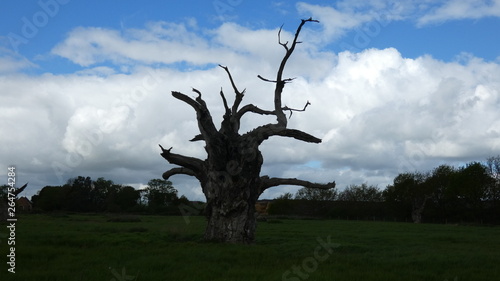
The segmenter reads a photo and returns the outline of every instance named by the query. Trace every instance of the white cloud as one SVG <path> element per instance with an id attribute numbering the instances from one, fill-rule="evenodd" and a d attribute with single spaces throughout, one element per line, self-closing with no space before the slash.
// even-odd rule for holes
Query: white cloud
<path id="1" fill-rule="evenodd" d="M 482 1 L 474 0 L 453 0 L 444 2 L 441 6 L 433 9 L 418 19 L 418 24 L 423 25 L 442 22 L 450 20 L 471 19 L 478 19 L 486 17 L 500 17 L 500 1 L 498 0 L 489 1 L 481 0 Z"/>
<path id="2" fill-rule="evenodd" d="M 206 41 L 183 24 L 173 24 L 162 22 L 148 24 L 144 30 L 127 30 L 123 33 L 113 30 L 101 28 L 77 28 L 70 32 L 67 38 L 53 49 L 52 53 L 68 59 L 82 66 L 88 66 L 109 61 L 116 64 L 128 64 L 136 62 L 150 63 L 163 63 L 167 64 L 184 61 L 195 64 L 203 64 L 214 63 L 213 59 L 221 56 L 222 52 L 215 52 L 207 47 Z"/>
<path id="3" fill-rule="evenodd" d="M 26 58 L 18 54 L 17 54 L 10 50 L 2 47 L 0 47 L 0 74 L 15 73 L 24 69 L 36 68 L 38 66 L 33 63 Z"/>
<path id="4" fill-rule="evenodd" d="M 488 17 L 500 17 L 500 0 L 486 1 L 468 0 L 434 1 L 430 0 L 422 1 L 406 1 L 384 0 L 369 1 L 357 0 L 349 0 L 347 1 L 340 1 L 333 5 L 320 5 L 301 2 L 297 3 L 297 8 L 301 14 L 311 16 L 316 19 L 320 20 L 323 27 L 323 42 L 328 42 L 339 39 L 349 31 L 357 30 L 368 25 L 374 21 L 384 26 L 394 21 L 410 20 L 415 22 L 417 26 L 422 26 L 454 20 L 473 19 L 480 19 Z"/>
<path id="5" fill-rule="evenodd" d="M 486 134 L 499 116 L 494 109 L 498 104 L 499 93 L 495 88 L 499 81 L 486 81 L 484 76 L 476 75 L 477 71 L 481 72 L 493 65 L 472 63 L 468 65 L 438 62 L 428 57 L 415 60 L 401 58 L 400 54 L 390 49 L 385 50 L 368 50 L 356 56 L 349 55 L 339 55 L 338 73 L 343 73 L 346 77 L 332 77 L 332 83 L 338 89 L 344 89 L 339 95 L 349 95 L 350 103 L 346 107 L 350 109 L 349 115 L 354 117 L 328 135 L 327 149 L 335 155 L 327 158 L 337 167 L 336 161 L 352 166 L 379 166 L 383 165 L 397 170 L 398 164 L 393 160 L 400 156 L 409 158 L 413 154 L 417 153 L 426 158 L 453 157 L 469 157 L 476 154 L 482 157 L 495 152 L 494 146 L 485 143 L 497 142 Z M 430 149 L 439 145 L 448 147 L 446 154 L 442 150 Z M 500 69 L 497 64 L 495 72 Z"/>
<path id="6" fill-rule="evenodd" d="M 138 185 L 158 176 L 171 167 L 160 157 L 158 144 L 173 148 L 175 152 L 204 158 L 203 144 L 187 142 L 198 132 L 191 107 L 171 97 L 170 90 L 177 90 L 191 95 L 191 86 L 201 90 L 216 122 L 221 121 L 222 109 L 219 91 L 222 86 L 231 103 L 232 91 L 224 71 L 217 67 L 207 67 L 193 71 L 180 71 L 161 64 L 185 60 L 193 64 L 222 63 L 229 66 L 239 88 L 248 88 L 243 104 L 254 103 L 264 108 L 271 108 L 273 84 L 256 79 L 257 73 L 272 79 L 284 49 L 277 44 L 276 30 L 253 30 L 227 23 L 212 31 L 201 31 L 191 25 L 190 29 L 181 24 L 153 23 L 142 30 L 117 31 L 94 28 L 77 28 L 52 51 L 87 68 L 74 74 L 29 76 L 12 74 L 0 76 L 0 120 L 0 131 L 9 133 L 0 136 L 0 157 L 2 165 L 17 164 L 21 177 L 28 178 L 34 189 L 49 184 L 59 184 L 57 176 L 67 177 L 80 175 L 109 178 L 117 182 Z M 308 99 L 311 103 L 307 111 L 293 114 L 288 126 L 306 131 L 323 139 L 322 144 L 309 144 L 289 139 L 273 138 L 262 145 L 265 164 L 262 172 L 271 176 L 301 177 L 318 182 L 336 180 L 340 188 L 353 183 L 379 184 L 382 189 L 399 172 L 406 170 L 429 169 L 443 162 L 481 160 L 498 152 L 500 145 L 500 92 L 500 65 L 467 55 L 462 56 L 459 62 L 442 62 L 428 56 L 411 59 L 405 58 L 395 49 L 371 49 L 358 53 L 345 52 L 338 54 L 319 50 L 314 45 L 306 43 L 299 45 L 287 68 L 286 75 L 298 78 L 286 86 L 283 98 L 285 105 L 301 108 Z M 202 199 L 196 181 L 181 176 L 172 179 L 180 191 L 192 199 Z M 265 122 L 272 122 L 273 118 L 248 115 L 244 119 L 242 132 Z M 267 197 L 293 188 L 286 187 L 266 192 Z M 125 73 L 117 72 L 123 62 L 129 67 Z M 115 68 L 97 65 L 103 62 L 112 63 Z M 343 27 L 351 28 L 361 22 L 350 22 Z M 311 160 L 321 165 L 306 166 Z M 283 31 L 283 36 L 290 38 L 291 33 Z M 306 9 L 317 9 L 303 4 Z M 161 65 L 154 68 L 146 64 Z"/>
<path id="7" fill-rule="evenodd" d="M 107 63 L 129 71 L 130 67 L 123 66 L 176 64 L 185 63 L 195 69 L 199 65 L 202 69 L 218 64 L 228 65 L 233 69 L 238 69 L 242 65 L 246 68 L 261 68 L 260 74 L 274 73 L 284 52 L 284 48 L 278 44 L 278 29 L 268 30 L 252 30 L 233 23 L 225 23 L 213 30 L 200 30 L 195 27 L 189 27 L 183 24 L 174 24 L 163 22 L 157 22 L 146 25 L 145 29 L 129 29 L 122 32 L 100 28 L 87 28 L 79 27 L 70 32 L 65 40 L 52 49 L 53 54 L 67 59 L 78 65 L 91 68 L 85 70 L 79 74 L 94 74 L 107 75 L 115 71 L 110 67 L 97 65 Z M 315 74 L 323 72 L 325 67 L 331 67 L 324 62 L 326 58 L 330 58 L 331 54 L 317 52 L 314 63 Z M 294 35 L 284 29 L 281 33 L 282 42 L 291 41 Z M 301 60 L 307 57 L 309 60 L 311 54 L 305 54 L 303 50 L 297 50 L 295 58 Z M 304 45 L 311 48 L 314 46 L 306 41 Z"/>
<path id="8" fill-rule="evenodd" d="M 341 37 L 347 32 L 361 26 L 361 25 L 374 19 L 374 14 L 360 13 L 351 11 L 347 12 L 341 11 L 333 7 L 314 5 L 301 2 L 297 4 L 297 9 L 303 14 L 307 14 L 317 20 L 319 20 L 324 28 L 324 36 L 323 40 L 328 41 L 339 39 Z"/>

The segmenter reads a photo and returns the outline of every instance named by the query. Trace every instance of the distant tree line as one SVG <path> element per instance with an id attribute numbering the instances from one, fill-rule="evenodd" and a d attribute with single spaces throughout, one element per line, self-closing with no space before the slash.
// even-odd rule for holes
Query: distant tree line
<path id="1" fill-rule="evenodd" d="M 376 187 L 365 184 L 349 186 L 341 192 L 334 190 L 301 189 L 294 195 L 288 193 L 279 197 L 270 205 L 269 214 L 274 215 L 298 215 L 330 218 L 392 220 L 403 221 L 447 223 L 467 222 L 486 223 L 500 223 L 500 156 L 488 158 L 485 163 L 471 162 L 462 167 L 457 168 L 447 165 L 441 165 L 428 172 L 410 172 L 402 173 L 395 177 L 392 184 L 381 190 Z"/>
<path id="2" fill-rule="evenodd" d="M 153 179 L 149 181 L 147 187 L 142 190 L 138 190 L 131 186 L 117 184 L 112 181 L 101 177 L 94 181 L 89 177 L 78 176 L 70 179 L 63 186 L 45 186 L 35 195 L 31 199 L 34 210 L 49 212 L 56 211 L 83 212 L 140 212 L 170 214 L 179 214 L 179 204 L 188 204 L 189 202 L 185 196 L 177 197 L 177 190 L 173 187 L 171 182 L 163 179 Z"/>

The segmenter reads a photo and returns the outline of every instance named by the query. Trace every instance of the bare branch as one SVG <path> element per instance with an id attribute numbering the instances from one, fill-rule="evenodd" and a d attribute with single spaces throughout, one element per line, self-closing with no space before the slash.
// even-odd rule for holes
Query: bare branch
<path id="1" fill-rule="evenodd" d="M 229 116 L 231 113 L 231 112 L 226 99 L 222 89 L 221 87 L 220 94 L 223 101 L 223 103 L 225 110 L 225 116 Z"/>
<path id="2" fill-rule="evenodd" d="M 170 149 L 165 149 L 159 144 L 160 147 L 163 153 L 170 153 L 170 151 L 174 148 L 172 147 L 168 148 Z"/>
<path id="3" fill-rule="evenodd" d="M 288 51 L 289 49 L 287 45 L 288 43 L 288 41 L 284 43 L 281 42 L 281 33 L 283 26 L 282 24 L 278 32 L 278 41 L 279 45 L 283 46 L 288 53 Z"/>
<path id="4" fill-rule="evenodd" d="M 200 91 L 194 88 L 192 88 L 192 91 L 198 94 L 198 98 L 197 96 L 196 100 L 202 107 L 202 109 L 208 111 L 208 108 L 205 102 L 201 97 L 202 95 Z"/>
<path id="5" fill-rule="evenodd" d="M 286 106 L 283 108 L 281 109 L 283 110 L 290 111 L 290 114 L 289 119 L 291 118 L 293 111 L 295 111 L 302 112 L 306 110 L 307 106 L 311 104 L 308 100 L 307 103 L 305 105 L 303 109 L 296 109 L 290 108 Z"/>
<path id="6" fill-rule="evenodd" d="M 281 40 L 279 39 L 281 45 L 285 47 L 286 53 L 282 60 L 277 73 L 274 102 L 277 120 L 278 124 L 276 125 L 286 128 L 287 120 L 285 115 L 282 109 L 282 104 L 281 97 L 283 89 L 286 83 L 292 81 L 289 79 L 282 79 L 284 69 L 287 62 L 289 58 L 293 52 L 298 41 L 298 37 L 303 26 L 307 22 L 319 22 L 310 18 L 309 19 L 300 21 L 302 22 L 297 29 L 292 43 L 290 47 L 288 47 L 287 43 L 281 43 Z M 278 32 L 278 37 L 280 37 L 281 28 L 279 34 Z"/>
<path id="7" fill-rule="evenodd" d="M 233 89 L 235 93 L 235 100 L 232 107 L 232 113 L 234 114 L 236 113 L 241 102 L 244 96 L 244 94 L 245 90 L 241 91 L 241 92 L 237 89 L 236 84 L 235 84 L 231 74 L 227 66 L 223 66 L 219 64 L 219 67 L 223 68 L 226 72 L 227 73 L 231 83 Z"/>
<path id="8" fill-rule="evenodd" d="M 242 92 L 239 91 L 236 86 L 233 79 L 231 74 L 227 66 L 223 66 L 219 64 L 219 67 L 223 68 L 226 72 L 227 73 L 229 78 L 234 91 L 236 94 L 240 94 L 241 96 Z"/>
<path id="9" fill-rule="evenodd" d="M 302 131 L 294 129 L 284 129 L 281 127 L 274 124 L 268 124 L 256 128 L 246 134 L 250 138 L 254 139 L 258 144 L 262 143 L 265 140 L 272 136 L 277 136 L 290 137 L 299 140 L 312 143 L 321 143 L 321 139 L 320 139 Z"/>
<path id="10" fill-rule="evenodd" d="M 257 75 L 258 78 L 266 82 L 277 83 L 277 81 L 272 80 L 265 78 L 260 75 Z M 288 83 L 296 79 L 297 78 L 285 78 L 287 79 L 283 79 L 282 82 L 287 83 Z"/>
<path id="11" fill-rule="evenodd" d="M 197 177 L 196 176 L 196 174 L 190 169 L 182 167 L 176 167 L 178 168 L 173 168 L 163 173 L 162 177 L 164 178 L 162 179 L 168 180 L 171 176 L 179 174 L 183 174 L 193 176 Z"/>
<path id="12" fill-rule="evenodd" d="M 296 109 L 290 108 L 286 106 L 282 108 L 283 110 L 296 111 L 301 111 L 301 112 L 305 111 L 308 105 L 310 105 L 312 104 L 308 101 L 307 101 L 303 109 Z"/>
<path id="13" fill-rule="evenodd" d="M 25 184 L 21 187 L 15 190 L 14 193 L 16 196 L 19 194 L 23 191 L 24 191 L 28 184 L 27 182 L 26 184 Z"/>
<path id="14" fill-rule="evenodd" d="M 326 189 L 330 189 L 335 188 L 336 184 L 335 181 L 326 184 L 314 183 L 308 181 L 296 179 L 297 178 L 269 178 L 269 176 L 262 176 L 261 179 L 261 191 L 263 191 L 268 188 L 281 185 L 291 185 L 302 186 L 308 188 Z"/>
<path id="15" fill-rule="evenodd" d="M 186 95 L 176 91 L 172 91 L 172 96 L 190 105 L 196 111 L 197 117 L 198 125 L 200 132 L 204 137 L 204 139 L 208 139 L 208 136 L 215 136 L 218 132 L 214 124 L 210 113 L 204 101 L 201 97 L 201 92 L 193 88 L 193 91 L 198 94 L 198 96 L 195 101 L 190 97 Z"/>
<path id="16" fill-rule="evenodd" d="M 275 115 L 275 113 L 274 111 L 264 110 L 252 104 L 247 104 L 249 105 L 246 105 L 239 110 L 236 116 L 237 119 L 239 120 L 245 113 L 250 112 L 256 113 L 262 115 Z"/>
<path id="17" fill-rule="evenodd" d="M 176 91 L 172 91 L 172 96 L 182 101 L 183 101 L 191 106 L 198 112 L 200 109 L 200 105 L 194 100 L 190 97 L 186 95 Z"/>
<path id="18" fill-rule="evenodd" d="M 265 78 L 260 75 L 257 75 L 258 78 L 266 82 L 276 83 L 278 81 L 270 80 Z"/>
<path id="19" fill-rule="evenodd" d="M 172 148 L 168 149 L 164 149 L 161 145 L 159 145 L 162 151 L 161 156 L 169 162 L 169 163 L 181 166 L 188 169 L 192 171 L 196 174 L 200 174 L 202 172 L 203 168 L 203 161 L 197 158 L 185 156 L 183 155 L 171 153 Z"/>
<path id="20" fill-rule="evenodd" d="M 250 112 L 251 112 L 262 115 L 275 115 L 275 111 L 265 110 L 261 109 L 258 107 L 252 104 L 248 104 L 240 109 L 237 114 L 236 116 L 239 120 L 245 113 Z M 308 100 L 307 102 L 303 109 L 298 109 L 290 108 L 286 106 L 281 109 L 285 111 L 290 111 L 290 118 L 292 114 L 292 111 L 297 111 L 301 112 L 305 111 L 307 107 L 310 103 Z"/>
<path id="21" fill-rule="evenodd" d="M 199 134 L 197 135 L 192 139 L 189 141 L 193 142 L 197 141 L 204 140 L 204 139 L 203 135 Z"/>
<path id="22" fill-rule="evenodd" d="M 201 98 L 201 92 L 198 90 L 194 88 L 192 88 L 192 91 L 198 94 L 197 100 Z"/>
<path id="23" fill-rule="evenodd" d="M 294 129 L 284 129 L 286 130 L 281 130 L 274 133 L 273 136 L 279 136 L 295 138 L 295 139 L 307 142 L 314 143 L 321 143 L 321 139 L 320 139 L 302 131 Z"/>

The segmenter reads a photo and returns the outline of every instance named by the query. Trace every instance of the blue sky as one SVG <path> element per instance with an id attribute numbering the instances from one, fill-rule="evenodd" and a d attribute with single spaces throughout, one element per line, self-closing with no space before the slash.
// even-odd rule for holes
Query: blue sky
<path id="1" fill-rule="evenodd" d="M 61 184 L 70 177 L 79 175 L 102 176 L 115 181 L 140 187 L 170 167 L 158 154 L 157 144 L 171 145 L 183 153 L 203 158 L 203 148 L 198 144 L 185 144 L 196 132 L 192 112 L 167 94 L 172 90 L 189 91 L 191 86 L 207 92 L 207 101 L 213 108 L 213 115 L 221 115 L 217 89 L 228 86 L 225 77 L 216 66 L 220 63 L 230 66 L 241 86 L 248 89 L 247 102 L 269 106 L 265 99 L 268 88 L 255 78 L 257 74 L 272 76 L 283 50 L 277 43 L 277 30 L 283 24 L 283 38 L 289 41 L 301 18 L 313 17 L 321 23 L 307 25 L 300 36 L 303 40 L 287 69 L 290 76 L 298 78 L 285 89 L 289 91 L 284 99 L 291 106 L 310 100 L 312 105 L 307 111 L 293 116 L 289 126 L 307 131 L 323 139 L 323 144 L 312 145 L 274 138 L 262 146 L 265 159 L 264 172 L 272 176 L 300 177 L 319 182 L 337 180 L 339 190 L 350 184 L 368 183 L 384 188 L 400 172 L 407 170 L 427 170 L 444 163 L 455 165 L 500 154 L 500 117 L 497 109 L 500 104 L 500 1 L 397 1 L 385 0 L 363 1 L 258 1 L 236 0 L 194 1 L 101 1 L 47 0 L 18 2 L 9 0 L 0 2 L 0 81 L 1 131 L 11 133 L 0 138 L 0 162 L 2 170 L 11 164 L 17 164 L 21 182 L 30 181 L 29 196 L 45 185 Z M 192 199 L 201 199 L 202 195 L 195 181 L 184 176 L 173 179 L 180 192 Z M 247 130 L 270 120 L 256 116 L 246 121 Z M 297 188 L 282 187 L 264 194 L 269 198 Z"/>
<path id="2" fill-rule="evenodd" d="M 267 1 L 245 1 L 241 0 L 223 1 L 185 1 L 173 4 L 169 1 L 85 1 L 65 0 L 60 2 L 47 0 L 45 1 L 25 1 L 23 6 L 13 1 L 2 1 L 1 6 L 0 32 L 5 36 L 14 33 L 28 40 L 27 43 L 2 42 L 8 47 L 33 60 L 45 68 L 38 71 L 58 73 L 75 70 L 72 66 L 63 62 L 43 61 L 38 56 L 44 56 L 73 29 L 79 27 L 96 27 L 120 30 L 132 28 L 142 28 L 148 22 L 160 21 L 177 22 L 184 22 L 189 19 L 195 19 L 200 27 L 211 29 L 228 20 L 250 28 L 265 28 L 272 29 L 283 24 L 291 30 L 299 19 L 305 17 L 306 13 L 297 11 L 295 2 Z M 460 20 L 447 19 L 422 26 L 417 25 L 418 13 L 405 20 L 393 21 L 387 19 L 366 23 L 346 32 L 342 37 L 325 45 L 326 49 L 337 52 L 346 50 L 357 51 L 367 48 L 382 48 L 395 47 L 404 57 L 415 58 L 429 53 L 436 59 L 448 61 L 454 60 L 463 52 L 471 54 L 489 61 L 497 59 L 500 55 L 500 39 L 496 31 L 500 29 L 500 23 L 497 17 L 489 16 Z M 33 38 L 23 37 L 23 29 L 26 25 L 23 17 L 33 24 L 39 22 L 41 26 L 35 26 L 36 30 Z M 447 1 L 426 1 L 437 3 L 427 10 L 437 9 Z M 336 7 L 335 1 L 311 1 L 329 6 Z M 46 14 L 47 21 L 40 14 Z M 384 17 L 383 10 L 380 16 Z"/>
<path id="3" fill-rule="evenodd" d="M 294 4 L 291 2 L 286 5 L 288 9 L 295 13 L 295 17 L 283 15 L 276 16 L 279 8 L 275 8 L 266 1 L 232 1 L 233 5 L 220 1 L 184 1 L 180 3 L 169 1 L 86 1 L 65 0 L 66 4 L 60 4 L 56 1 L 40 1 L 44 3 L 58 3 L 55 16 L 50 16 L 47 24 L 37 29 L 36 36 L 28 43 L 19 45 L 19 51 L 28 56 L 33 56 L 50 52 L 56 43 L 64 39 L 68 32 L 77 27 L 97 27 L 121 30 L 131 28 L 142 28 L 148 22 L 160 21 L 177 22 L 184 22 L 189 19 L 195 19 L 202 28 L 213 28 L 228 20 L 237 19 L 248 26 L 274 28 L 282 24 L 287 23 L 295 25 L 300 18 L 294 10 Z M 12 32 L 22 36 L 22 29 L 25 24 L 21 18 L 25 17 L 33 24 L 35 15 L 45 9 L 36 1 L 25 1 L 25 5 L 20 5 L 14 1 L 3 1 L 2 6 L 1 28 L 2 34 L 7 35 Z M 49 4 L 51 11 L 53 6 Z"/>

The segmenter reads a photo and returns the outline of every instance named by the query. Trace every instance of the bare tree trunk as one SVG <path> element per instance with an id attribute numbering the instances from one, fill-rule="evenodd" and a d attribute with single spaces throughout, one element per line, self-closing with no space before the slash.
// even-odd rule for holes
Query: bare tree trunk
<path id="1" fill-rule="evenodd" d="M 229 134 L 217 147 L 213 148 L 211 156 L 207 160 L 206 180 L 202 181 L 202 188 L 207 200 L 206 213 L 208 220 L 205 236 L 206 240 L 236 243 L 253 243 L 256 226 L 255 215 L 255 204 L 261 193 L 260 169 L 263 162 L 262 156 L 255 143 L 243 137 Z"/>
<path id="2" fill-rule="evenodd" d="M 238 243 L 252 243 L 254 240 L 254 235 L 256 227 L 255 212 L 255 204 L 258 197 L 255 193 L 247 192 L 250 188 L 242 188 L 239 184 L 246 185 L 252 184 L 243 179 L 241 183 L 235 184 L 228 188 L 227 186 L 221 187 L 214 182 L 207 184 L 207 189 L 220 191 L 207 197 L 207 205 L 205 210 L 208 220 L 206 230 L 204 236 L 205 240 L 221 242 Z"/>

